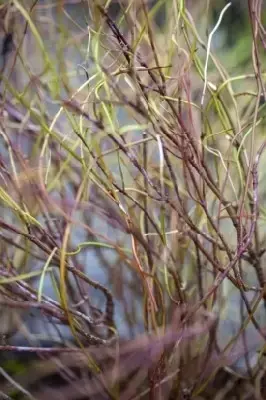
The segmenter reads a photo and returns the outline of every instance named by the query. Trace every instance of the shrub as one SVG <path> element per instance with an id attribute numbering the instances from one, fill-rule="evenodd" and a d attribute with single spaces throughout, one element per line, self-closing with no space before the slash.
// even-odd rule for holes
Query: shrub
<path id="1" fill-rule="evenodd" d="M 178 0 L 121 2 L 119 6 L 105 2 L 32 2 L 15 0 L 1 5 L 2 29 L 1 106 L 0 134 L 1 140 L 1 219 L 1 277 L 0 281 L 2 374 L 5 381 L 1 386 L 2 395 L 41 398 L 92 398 L 135 399 L 228 398 L 235 395 L 262 398 L 264 377 L 263 350 L 265 338 L 265 280 L 264 276 L 265 240 L 264 138 L 265 76 L 263 69 L 265 38 L 262 17 L 265 13 L 261 3 L 249 0 L 245 7 L 238 5 L 244 30 L 236 33 L 236 41 L 227 41 L 226 28 L 237 10 L 235 3 L 193 2 Z M 20 357 L 21 353 L 36 354 L 31 361 Z"/>

